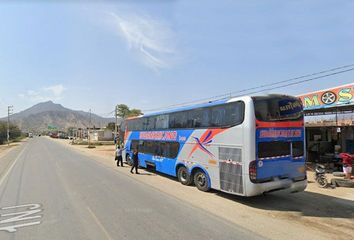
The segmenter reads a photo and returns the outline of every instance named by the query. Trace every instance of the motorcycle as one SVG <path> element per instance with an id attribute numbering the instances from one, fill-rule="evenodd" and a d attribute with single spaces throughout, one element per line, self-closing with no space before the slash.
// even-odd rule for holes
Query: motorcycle
<path id="1" fill-rule="evenodd" d="M 315 180 L 317 183 L 319 187 L 324 188 L 328 186 L 328 181 L 325 174 L 326 173 L 326 169 L 324 165 L 318 164 L 316 164 L 315 171 Z"/>

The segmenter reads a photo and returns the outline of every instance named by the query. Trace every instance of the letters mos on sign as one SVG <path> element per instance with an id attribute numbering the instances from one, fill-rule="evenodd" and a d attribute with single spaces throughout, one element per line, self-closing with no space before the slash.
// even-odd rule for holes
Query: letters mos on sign
<path id="1" fill-rule="evenodd" d="M 336 87 L 329 89 L 301 95 L 298 96 L 301 100 L 303 104 L 304 110 L 310 110 L 324 108 L 330 108 L 330 107 L 354 105 L 354 83 L 352 83 L 347 85 Z"/>
<path id="2" fill-rule="evenodd" d="M 41 205 L 39 204 L 25 204 L 27 205 L 23 205 L 7 207 L 0 208 L 0 231 L 6 231 L 10 233 L 16 232 L 18 228 L 36 225 L 40 224 L 41 222 L 39 219 L 43 216 L 39 215 L 36 215 L 41 212 L 42 212 Z M 15 212 L 11 212 L 12 209 Z M 1 213 L 4 212 L 6 213 Z"/>

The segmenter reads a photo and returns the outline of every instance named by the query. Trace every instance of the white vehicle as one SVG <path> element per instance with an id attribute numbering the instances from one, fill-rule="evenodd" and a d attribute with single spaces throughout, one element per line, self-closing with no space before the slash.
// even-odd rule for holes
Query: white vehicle
<path id="1" fill-rule="evenodd" d="M 194 106 L 165 111 L 126 120 L 125 144 L 127 161 L 131 158 L 133 149 L 139 149 L 139 166 L 144 167 L 152 167 L 157 171 L 177 177 L 182 184 L 188 185 L 194 183 L 199 190 L 207 191 L 211 188 L 230 193 L 245 196 L 252 196 L 283 189 L 288 189 L 292 192 L 304 191 L 307 184 L 305 165 L 304 140 L 304 122 L 301 102 L 295 97 L 280 95 L 270 95 L 257 97 L 242 97 L 211 102 Z"/>

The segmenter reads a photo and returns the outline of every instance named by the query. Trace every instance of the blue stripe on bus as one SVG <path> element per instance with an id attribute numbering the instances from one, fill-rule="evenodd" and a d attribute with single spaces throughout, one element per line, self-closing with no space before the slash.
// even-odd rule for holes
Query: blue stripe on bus
<path id="1" fill-rule="evenodd" d="M 293 161 L 289 158 L 285 159 L 271 160 L 261 160 L 262 162 L 262 167 L 259 167 L 259 161 L 257 161 L 257 179 L 265 179 L 271 177 L 281 177 L 281 176 L 289 178 L 294 178 L 302 176 L 306 173 L 299 171 L 299 167 L 300 168 L 304 166 L 304 159 L 301 161 Z"/>
<path id="2" fill-rule="evenodd" d="M 156 172 L 157 171 L 173 176 L 176 176 L 176 165 L 180 163 L 177 159 L 178 159 L 181 152 L 185 144 L 191 135 L 195 130 L 167 130 L 161 132 L 166 132 L 175 131 L 177 132 L 177 140 L 172 140 L 150 139 L 145 139 L 145 140 L 162 141 L 168 142 L 170 141 L 179 142 L 180 145 L 177 157 L 173 159 L 169 158 L 160 157 L 154 156 L 150 154 L 139 153 L 140 166 L 146 167 L 146 161 L 148 161 L 155 164 L 156 168 Z M 132 140 L 144 140 L 140 138 L 140 131 L 133 131 L 130 135 L 128 140 L 127 153 L 132 155 L 132 149 L 130 149 L 130 144 Z M 160 132 L 162 131 L 155 131 Z"/>

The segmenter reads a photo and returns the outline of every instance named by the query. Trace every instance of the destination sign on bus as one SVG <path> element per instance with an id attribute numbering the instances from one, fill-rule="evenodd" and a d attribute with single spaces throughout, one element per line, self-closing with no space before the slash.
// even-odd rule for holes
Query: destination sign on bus
<path id="1" fill-rule="evenodd" d="M 280 102 L 279 100 L 279 105 L 280 115 L 287 115 L 296 113 L 301 111 L 302 109 L 301 103 L 299 101 L 295 100 L 281 100 Z"/>
<path id="2" fill-rule="evenodd" d="M 297 137 L 301 137 L 302 132 L 300 129 L 292 130 L 282 130 L 269 129 L 265 130 L 261 130 L 259 135 L 261 139 L 262 138 L 282 138 Z"/>
<path id="3" fill-rule="evenodd" d="M 159 140 L 168 140 L 173 141 L 177 140 L 177 132 L 175 131 L 148 131 L 146 132 L 140 132 L 139 134 L 139 138 L 142 139 Z"/>

